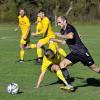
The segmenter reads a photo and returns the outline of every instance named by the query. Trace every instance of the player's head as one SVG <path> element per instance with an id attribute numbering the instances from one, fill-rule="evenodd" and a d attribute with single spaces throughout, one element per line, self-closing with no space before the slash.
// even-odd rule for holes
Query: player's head
<path id="1" fill-rule="evenodd" d="M 37 16 L 41 17 L 42 19 L 45 15 L 45 12 L 43 10 L 39 10 L 41 11 L 38 11 Z"/>
<path id="2" fill-rule="evenodd" d="M 62 29 L 67 23 L 67 18 L 64 16 L 59 16 L 57 19 L 57 23 Z"/>
<path id="3" fill-rule="evenodd" d="M 53 59 L 55 57 L 55 53 L 50 49 L 47 49 L 45 52 L 45 56 L 49 59 Z"/>
<path id="4" fill-rule="evenodd" d="M 19 10 L 19 14 L 20 16 L 24 16 L 26 13 L 25 9 L 24 8 L 20 8 Z"/>

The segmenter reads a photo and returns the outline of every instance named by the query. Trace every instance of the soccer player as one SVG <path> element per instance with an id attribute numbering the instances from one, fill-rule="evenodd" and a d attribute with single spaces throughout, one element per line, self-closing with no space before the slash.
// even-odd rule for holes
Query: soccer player
<path id="1" fill-rule="evenodd" d="M 63 69 L 67 67 L 69 66 L 67 65 L 74 64 L 80 61 L 80 62 L 86 66 L 88 66 L 91 70 L 95 71 L 95 72 L 100 74 L 100 69 L 95 63 L 88 50 L 81 40 L 79 36 L 77 31 L 73 25 L 69 24 L 66 18 L 62 16 L 61 16 L 57 18 L 57 23 L 61 28 L 61 33 L 56 33 L 57 36 L 63 39 L 65 39 L 66 43 L 65 41 L 66 46 L 67 44 L 71 52 L 59 63 L 61 64 L 59 64 L 61 69 Z M 60 40 L 56 39 L 52 41 L 56 41 L 60 42 L 65 40 Z"/>
<path id="2" fill-rule="evenodd" d="M 42 36 L 43 34 L 42 39 L 40 39 L 36 45 L 37 49 L 37 53 L 38 57 L 37 62 L 41 62 L 42 54 L 42 48 L 45 44 L 49 44 L 50 42 L 50 44 L 58 46 L 56 42 L 54 42 L 50 41 L 51 38 L 55 38 L 55 35 L 52 29 L 50 20 L 49 19 L 45 14 L 43 10 L 41 10 L 38 12 L 38 16 L 42 19 L 41 23 L 42 21 L 42 29 L 36 33 L 32 33 L 33 36 L 36 36 L 42 34 Z M 63 54 L 64 55 L 66 55 L 64 51 L 65 50 L 59 49 L 59 52 Z"/>
<path id="3" fill-rule="evenodd" d="M 59 64 L 61 60 L 61 57 L 63 57 L 59 54 L 60 53 L 54 50 L 56 49 L 52 48 L 53 49 L 48 49 L 45 51 L 45 55 L 44 55 L 42 64 L 41 68 L 41 72 L 37 83 L 36 88 L 40 88 L 39 87 L 42 81 L 47 70 L 48 69 L 56 73 L 57 77 L 63 81 L 63 82 L 66 86 L 65 85 L 66 89 L 66 90 L 73 91 L 74 89 L 72 85 L 67 81 L 69 78 L 69 74 L 67 70 L 66 77 L 64 75 L 66 74 L 62 72 L 59 67 Z"/>
<path id="4" fill-rule="evenodd" d="M 19 11 L 19 17 L 18 15 L 19 24 L 17 28 L 15 30 L 16 32 L 19 28 L 20 27 L 22 33 L 20 41 L 20 58 L 19 62 L 23 62 L 24 60 L 24 56 L 25 48 L 30 41 L 29 39 L 30 37 L 30 23 L 29 19 L 26 15 L 26 14 L 25 10 L 21 8 Z"/>

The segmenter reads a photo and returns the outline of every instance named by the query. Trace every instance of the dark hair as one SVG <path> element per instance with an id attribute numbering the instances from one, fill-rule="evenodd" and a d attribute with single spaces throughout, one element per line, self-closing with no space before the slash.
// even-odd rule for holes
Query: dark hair
<path id="1" fill-rule="evenodd" d="M 21 10 L 27 11 L 26 10 L 25 8 L 19 8 L 19 12 Z"/>
<path id="2" fill-rule="evenodd" d="M 38 12 L 38 13 L 42 13 L 40 12 L 44 13 L 46 12 L 42 9 L 41 8 Z"/>
<path id="3" fill-rule="evenodd" d="M 27 12 L 25 8 L 19 8 L 19 12 L 20 10 L 24 10 L 26 16 Z"/>
<path id="4" fill-rule="evenodd" d="M 50 49 L 47 49 L 45 52 L 45 56 L 50 59 L 53 59 L 55 56 L 54 52 Z"/>
<path id="5" fill-rule="evenodd" d="M 62 16 L 61 18 L 67 21 L 67 17 L 66 16 Z"/>

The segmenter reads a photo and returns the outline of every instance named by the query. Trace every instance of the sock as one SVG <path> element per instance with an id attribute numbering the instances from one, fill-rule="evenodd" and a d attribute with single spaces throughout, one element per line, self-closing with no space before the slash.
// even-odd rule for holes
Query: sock
<path id="1" fill-rule="evenodd" d="M 35 47 L 36 49 L 36 44 L 30 44 L 30 48 L 34 49 Z"/>
<path id="2" fill-rule="evenodd" d="M 24 60 L 24 50 L 20 50 L 20 60 Z"/>
<path id="3" fill-rule="evenodd" d="M 66 52 L 62 49 L 60 48 L 58 51 L 60 55 L 63 55 L 61 56 L 65 57 L 67 56 Z"/>
<path id="4" fill-rule="evenodd" d="M 38 58 L 41 58 L 42 56 L 42 49 L 41 48 L 37 48 L 37 52 Z"/>
<path id="5" fill-rule="evenodd" d="M 62 68 L 61 70 L 65 79 L 69 82 L 67 83 L 70 83 L 70 76 L 67 68 Z"/>
<path id="6" fill-rule="evenodd" d="M 61 70 L 58 70 L 56 73 L 59 79 L 60 79 L 66 84 L 64 85 L 68 85 L 68 84 L 63 75 Z"/>

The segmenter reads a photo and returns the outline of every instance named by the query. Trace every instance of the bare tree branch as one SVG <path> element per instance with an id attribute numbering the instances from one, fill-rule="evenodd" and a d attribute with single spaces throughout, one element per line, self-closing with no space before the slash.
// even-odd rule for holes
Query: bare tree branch
<path id="1" fill-rule="evenodd" d="M 73 2 L 71 0 L 70 5 L 70 7 L 69 8 L 65 14 L 65 16 L 69 16 L 68 15 L 73 8 Z"/>

